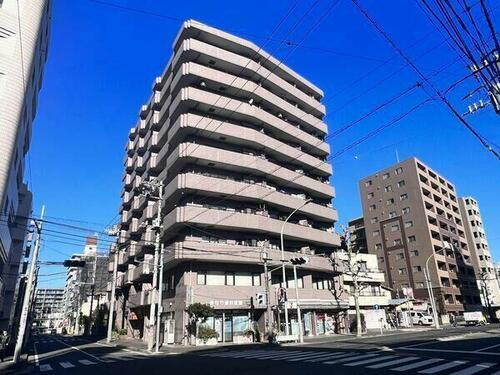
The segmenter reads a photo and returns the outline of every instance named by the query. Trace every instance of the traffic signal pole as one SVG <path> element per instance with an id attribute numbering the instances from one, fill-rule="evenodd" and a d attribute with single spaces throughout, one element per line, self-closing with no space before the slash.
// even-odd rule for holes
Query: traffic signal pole
<path id="1" fill-rule="evenodd" d="M 34 285 L 35 273 L 38 265 L 37 265 L 40 247 L 41 235 L 45 206 L 42 206 L 40 220 L 40 222 L 35 221 L 35 223 L 37 234 L 30 266 L 25 292 L 23 299 L 23 305 L 20 319 L 19 328 L 13 359 L 13 363 L 17 363 L 22 350 L 26 332 L 29 327 L 27 327 L 28 313 L 30 310 L 30 301 Z"/>
<path id="2" fill-rule="evenodd" d="M 294 262 L 293 267 L 295 285 L 296 303 L 297 319 L 299 331 L 299 339 L 300 343 L 304 343 L 303 334 L 302 322 L 301 313 L 299 300 L 298 285 L 297 270 L 297 266 Z"/>

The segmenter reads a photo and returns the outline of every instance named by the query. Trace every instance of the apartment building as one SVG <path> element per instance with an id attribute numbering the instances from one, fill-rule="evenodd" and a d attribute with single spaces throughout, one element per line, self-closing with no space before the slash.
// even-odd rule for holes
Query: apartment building
<path id="1" fill-rule="evenodd" d="M 23 179 L 25 165 L 24 158 L 29 149 L 32 131 L 31 126 L 36 113 L 38 93 L 41 87 L 44 65 L 47 58 L 50 23 L 51 2 L 47 0 L 34 1 L 26 0 L 4 1 L 0 3 L 0 104 L 0 187 L 0 330 L 11 330 L 13 319 L 12 311 L 15 305 L 19 281 L 18 272 L 24 253 L 24 239 L 26 232 L 27 217 L 31 214 L 32 195 Z"/>
<path id="2" fill-rule="evenodd" d="M 418 159 L 412 158 L 361 179 L 359 183 L 368 248 L 368 252 L 377 255 L 379 266 L 385 273 L 387 282 L 393 290 L 411 290 L 417 299 L 428 299 L 424 273 L 427 261 L 431 281 L 439 312 L 443 314 L 463 312 L 468 309 L 475 309 L 480 302 L 472 256 L 459 207 L 459 202 L 454 185 Z"/>
<path id="3" fill-rule="evenodd" d="M 368 253 L 366 236 L 366 232 L 364 222 L 364 217 L 360 217 L 350 220 L 348 223 L 348 230 L 350 238 L 351 245 L 353 246 L 353 250 L 357 253 Z"/>
<path id="4" fill-rule="evenodd" d="M 474 267 L 477 279 L 478 287 L 481 293 L 481 302 L 486 308 L 493 307 L 497 310 L 500 308 L 500 289 L 495 268 L 487 240 L 483 222 L 480 212 L 477 200 L 469 196 L 459 198 L 459 206 L 463 221 L 468 245 L 471 253 L 472 263 Z"/>
<path id="5" fill-rule="evenodd" d="M 77 334 L 82 332 L 82 329 L 87 327 L 82 327 L 83 322 L 78 319 L 79 315 L 90 316 L 90 310 L 94 313 L 97 308 L 100 312 L 100 307 L 107 303 L 108 284 L 110 279 L 109 268 L 109 255 L 98 251 L 98 238 L 95 236 L 88 236 L 82 254 L 72 254 L 70 260 L 81 261 L 85 261 L 84 267 L 69 267 L 67 271 L 66 284 L 64 291 L 64 308 L 65 326 L 68 332 Z"/>
<path id="6" fill-rule="evenodd" d="M 285 260 L 306 253 L 311 261 L 299 269 L 299 292 L 306 331 L 312 335 L 331 331 L 332 315 L 347 307 L 347 301 L 333 301 L 331 289 L 335 283 L 330 254 L 339 244 L 339 237 L 334 231 L 337 213 L 330 203 L 336 192 L 328 182 L 333 170 L 326 159 L 331 149 L 326 141 L 327 126 L 322 120 L 325 114 L 321 90 L 251 42 L 190 19 L 183 24 L 173 44 L 173 53 L 164 71 L 154 82 L 150 99 L 141 107 L 137 124 L 131 129 L 126 147 L 122 198 L 118 261 L 118 281 L 117 326 L 129 328 L 129 335 L 146 340 L 151 332 L 148 318 L 151 299 L 152 267 L 155 233 L 148 224 L 157 213 L 158 203 L 138 194 L 141 183 L 153 179 L 164 183 L 161 241 L 165 248 L 164 262 L 162 331 L 167 342 L 181 342 L 186 335 L 186 307 L 196 301 L 214 306 L 217 315 L 208 322 L 219 334 L 218 341 L 239 341 L 254 323 L 264 332 L 264 306 L 251 306 L 252 297 L 264 292 L 263 257 L 266 253 L 271 266 L 281 264 L 280 232 L 288 215 L 297 210 L 284 227 Z M 279 272 L 272 274 L 271 302 L 274 306 L 275 322 L 284 322 L 283 310 L 277 311 L 275 290 L 283 284 Z M 291 268 L 287 267 L 286 286 L 291 287 L 294 282 Z M 291 325 L 296 330 L 297 317 L 290 308 Z M 289 293 L 289 301 L 293 301 L 295 293 Z"/>
<path id="7" fill-rule="evenodd" d="M 63 319 L 64 305 L 64 289 L 52 288 L 37 288 L 35 294 L 34 311 L 34 317 L 33 324 L 40 330 L 44 332 L 50 332 L 51 329 L 55 329 L 59 332 L 61 332 Z"/>

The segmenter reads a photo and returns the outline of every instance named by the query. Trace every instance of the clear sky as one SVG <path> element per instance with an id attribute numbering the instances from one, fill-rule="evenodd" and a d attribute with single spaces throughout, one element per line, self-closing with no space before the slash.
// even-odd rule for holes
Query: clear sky
<path id="1" fill-rule="evenodd" d="M 141 10 L 137 12 L 107 5 L 97 0 L 56 1 L 54 5 L 50 50 L 40 97 L 26 177 L 34 192 L 34 213 L 38 216 L 42 202 L 46 205 L 46 213 L 51 220 L 99 231 L 117 219 L 123 171 L 124 148 L 130 127 L 137 121 L 139 108 L 150 97 L 153 79 L 162 72 L 172 50 L 172 42 L 184 19 L 194 19 L 250 39 L 324 90 L 328 115 L 326 121 L 332 133 L 416 83 L 418 78 L 354 8 L 350 0 L 340 0 L 327 17 L 322 18 L 333 0 L 299 0 L 290 16 L 270 39 L 271 33 L 296 0 L 262 1 L 204 1 L 104 0 L 110 3 Z M 500 164 L 436 101 L 423 107 L 374 137 L 334 159 L 332 181 L 338 194 L 334 202 L 342 223 L 361 214 L 357 180 L 395 162 L 398 153 L 400 159 L 416 156 L 456 184 L 459 195 L 472 195 L 479 201 L 493 256 L 500 261 Z M 363 4 L 402 48 L 439 88 L 445 88 L 468 74 L 464 64 L 447 45 L 413 0 L 386 1 L 362 0 Z M 428 97 L 419 87 L 350 129 L 330 139 L 333 153 L 343 149 L 371 131 L 387 123 Z M 46 231 L 40 259 L 59 261 L 82 249 L 84 239 Z M 500 144 L 500 118 L 489 108 L 466 119 L 489 140 Z M 40 287 L 63 286 L 65 282 L 62 266 L 42 267 Z M 476 86 L 469 80 L 452 91 L 450 98 L 461 112 L 465 112 L 467 102 L 459 99 Z M 93 233 L 73 230 L 56 225 L 46 225 L 47 229 L 73 233 L 82 236 Z M 500 20 L 500 6 L 493 10 L 495 20 Z"/>

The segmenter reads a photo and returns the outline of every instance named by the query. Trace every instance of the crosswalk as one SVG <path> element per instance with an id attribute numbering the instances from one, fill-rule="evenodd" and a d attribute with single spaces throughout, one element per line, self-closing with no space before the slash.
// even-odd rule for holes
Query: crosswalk
<path id="1" fill-rule="evenodd" d="M 49 363 L 45 363 L 43 360 L 42 363 L 36 364 L 40 373 L 44 373 L 56 371 L 62 371 L 80 366 L 84 367 L 106 363 L 124 362 L 129 361 L 144 359 L 150 356 L 146 354 L 143 355 L 137 354 L 130 355 L 124 354 L 120 355 L 105 355 L 101 357 L 93 359 L 80 359 L 60 361 L 52 361 Z"/>
<path id="2" fill-rule="evenodd" d="M 275 350 L 223 350 L 200 354 L 200 356 L 233 359 L 242 359 L 284 361 L 292 363 L 312 363 L 350 367 L 362 367 L 367 369 L 400 372 L 409 372 L 417 374 L 434 375 L 471 375 L 475 374 L 482 375 L 500 375 L 499 364 L 491 362 L 481 362 L 475 363 L 464 360 L 447 360 L 439 358 L 426 358 L 383 351 L 359 352 L 349 351 L 340 351 L 336 352 L 320 351 L 288 350 L 277 349 Z"/>

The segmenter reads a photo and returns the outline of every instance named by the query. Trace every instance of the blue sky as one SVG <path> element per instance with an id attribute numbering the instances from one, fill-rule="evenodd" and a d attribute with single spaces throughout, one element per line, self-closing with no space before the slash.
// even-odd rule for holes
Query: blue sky
<path id="1" fill-rule="evenodd" d="M 135 124 L 140 106 L 149 98 L 153 81 L 163 70 L 172 50 L 172 42 L 179 29 L 182 19 L 195 19 L 252 40 L 324 90 L 327 113 L 326 121 L 331 133 L 417 82 L 418 78 L 360 15 L 349 0 L 341 0 L 313 32 L 307 33 L 333 2 L 320 0 L 304 20 L 301 16 L 316 2 L 312 0 L 301 0 L 282 27 L 268 40 L 272 31 L 296 0 L 264 1 L 254 0 L 247 9 L 248 1 L 192 1 L 176 2 L 109 0 L 110 3 L 142 10 L 136 13 L 90 0 L 69 1 L 54 1 L 51 43 L 29 157 L 31 173 L 25 174 L 35 194 L 34 213 L 39 215 L 41 203 L 46 204 L 46 213 L 51 220 L 90 229 L 86 232 L 47 224 L 47 229 L 65 231 L 84 236 L 116 220 L 120 198 L 124 148 L 129 128 Z M 436 101 L 425 106 L 379 134 L 333 160 L 334 174 L 331 181 L 337 189 L 336 206 L 342 223 L 361 214 L 357 180 L 396 161 L 396 149 L 400 159 L 416 156 L 456 184 L 459 195 L 472 195 L 478 198 L 494 258 L 500 259 L 500 229 L 499 210 L 500 164 Z M 467 74 L 466 68 L 412 0 L 385 2 L 362 0 L 363 4 L 393 38 L 439 88 L 446 88 Z M 330 140 L 333 154 L 427 98 L 422 89 L 416 89 L 392 105 Z M 64 239 L 47 232 L 41 254 L 41 260 L 63 260 L 83 247 L 83 238 Z M 490 108 L 469 117 L 470 123 L 488 139 L 500 144 L 500 121 Z M 42 267 L 40 286 L 64 286 L 64 277 L 62 267 Z M 460 111 L 465 111 L 466 103 L 459 99 L 476 86 L 469 80 L 452 92 L 450 98 Z M 296 48 L 280 41 L 284 40 L 302 44 Z M 495 19 L 500 19 L 500 7 L 494 10 Z"/>

